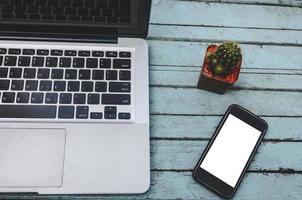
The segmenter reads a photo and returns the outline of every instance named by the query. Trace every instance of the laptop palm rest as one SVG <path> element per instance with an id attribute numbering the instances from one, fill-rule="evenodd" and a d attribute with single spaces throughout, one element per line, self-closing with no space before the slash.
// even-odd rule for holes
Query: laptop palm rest
<path id="1" fill-rule="evenodd" d="M 0 128 L 0 187 L 60 187 L 62 184 L 64 159 L 65 141 L 66 133 L 65 129 L 22 129 Z"/>

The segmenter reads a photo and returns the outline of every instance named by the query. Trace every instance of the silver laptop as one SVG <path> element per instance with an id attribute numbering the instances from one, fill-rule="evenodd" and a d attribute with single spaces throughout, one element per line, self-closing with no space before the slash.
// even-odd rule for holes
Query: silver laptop
<path id="1" fill-rule="evenodd" d="M 1 0 L 0 5 L 0 171 L 0 192 L 12 193 L 65 194 L 94 194 L 142 193 L 148 190 L 150 182 L 149 123 L 148 46 L 144 39 L 147 35 L 151 0 Z"/>

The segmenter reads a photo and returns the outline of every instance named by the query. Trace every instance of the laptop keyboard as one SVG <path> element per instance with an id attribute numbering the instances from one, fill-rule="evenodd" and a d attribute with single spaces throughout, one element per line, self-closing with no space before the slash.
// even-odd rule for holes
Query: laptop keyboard
<path id="1" fill-rule="evenodd" d="M 134 53 L 127 49 L 96 49 L 92 50 L 82 49 L 59 49 L 36 48 L 18 48 L 0 47 L 0 118 L 10 118 L 63 119 L 89 120 L 94 121 L 122 120 L 125 121 L 133 119 L 132 106 L 133 80 L 132 82 L 133 70 L 132 61 Z"/>
<path id="2" fill-rule="evenodd" d="M 78 22 L 101 23 L 131 23 L 131 0 L 0 0 L 0 20 L 9 20 L 13 19 L 19 21 L 36 21 L 55 22 L 73 22 L 80 23 Z"/>

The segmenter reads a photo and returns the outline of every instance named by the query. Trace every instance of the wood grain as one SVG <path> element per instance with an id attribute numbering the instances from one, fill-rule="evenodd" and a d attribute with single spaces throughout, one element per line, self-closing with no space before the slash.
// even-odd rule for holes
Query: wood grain
<path id="1" fill-rule="evenodd" d="M 243 59 L 242 68 L 255 68 L 278 69 L 302 69 L 302 48 L 298 47 L 290 46 L 257 45 L 243 44 L 239 46 L 241 46 L 243 53 Z M 150 54 L 150 65 L 165 65 L 188 66 L 201 66 L 203 63 L 204 55 L 207 47 L 210 43 L 203 42 L 177 41 L 167 41 L 149 40 Z"/>
<path id="2" fill-rule="evenodd" d="M 293 29 L 298 30 L 302 29 L 302 21 L 297 19 L 302 19 L 302 13 L 300 8 L 257 5 L 222 4 L 193 1 L 157 0 L 154 0 L 152 6 L 151 23 L 170 24 L 201 25 L 208 26 L 233 27 L 252 27 L 276 29 Z"/>
<path id="3" fill-rule="evenodd" d="M 182 41 L 211 42 L 215 43 L 224 41 L 225 40 L 231 40 L 236 41 L 240 43 L 251 44 L 261 44 L 289 46 L 293 46 L 302 45 L 302 31 L 292 30 L 271 30 L 259 29 L 233 28 L 211 27 L 188 26 L 176 25 L 171 25 L 151 24 L 149 32 L 149 39 L 156 40 L 175 40 Z"/>
<path id="4" fill-rule="evenodd" d="M 179 139 L 190 140 L 199 139 L 210 139 L 221 119 L 221 116 L 201 116 L 161 115 L 151 115 L 151 121 L 150 119 L 151 129 L 151 137 L 153 138 L 174 139 L 172 138 Z M 295 118 L 291 117 L 262 117 L 268 122 L 269 128 L 264 140 L 275 140 L 296 141 L 294 140 L 302 141 L 302 134 L 301 127 L 302 117 Z"/>
<path id="5" fill-rule="evenodd" d="M 151 153 L 152 157 L 151 162 L 151 168 L 159 170 L 191 170 L 195 167 L 196 163 L 200 157 L 205 148 L 209 141 L 192 141 L 154 140 L 151 144 Z M 263 142 L 258 151 L 249 169 L 255 171 L 259 170 L 270 171 L 277 171 L 282 172 L 282 170 L 301 171 L 302 173 L 302 159 L 300 155 L 302 150 L 301 142 Z"/>
<path id="6" fill-rule="evenodd" d="M 298 6 L 298 7 L 302 6 L 302 2 L 299 0 L 239 0 L 241 1 L 235 0 L 181 0 L 184 1 L 193 1 L 202 2 L 225 3 L 242 4 L 263 5 L 281 6 Z M 180 0 L 175 0 L 178 1 Z"/>
<path id="7" fill-rule="evenodd" d="M 261 73 L 261 74 L 251 72 L 247 73 L 241 73 L 239 79 L 234 86 L 234 88 L 246 89 L 263 90 L 274 90 L 297 91 L 302 91 L 302 70 L 300 75 L 299 73 L 290 75 L 286 74 L 269 74 L 269 70 L 265 74 Z M 163 70 L 150 70 L 150 84 L 153 86 L 162 86 L 177 87 L 196 88 L 200 73 L 200 69 L 195 71 L 189 71 L 184 68 L 181 70 L 174 70 L 170 67 L 166 68 L 162 67 Z"/>
<path id="8" fill-rule="evenodd" d="M 229 105 L 234 104 L 238 104 L 243 106 L 259 115 L 270 116 L 301 116 L 302 110 L 302 101 L 300 101 L 302 94 L 301 92 L 285 92 L 263 91 L 250 91 L 241 90 L 235 91 L 233 90 L 228 92 L 222 96 L 217 94 L 197 89 L 189 88 L 181 88 L 151 87 L 150 90 L 150 105 L 152 114 L 167 114 L 190 115 L 220 115 L 224 113 Z"/>

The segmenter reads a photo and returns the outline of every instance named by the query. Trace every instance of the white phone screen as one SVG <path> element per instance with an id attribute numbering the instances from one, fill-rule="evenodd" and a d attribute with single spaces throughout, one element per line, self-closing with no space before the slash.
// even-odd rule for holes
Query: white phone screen
<path id="1" fill-rule="evenodd" d="M 236 187 L 235 186 L 259 138 L 261 134 L 261 132 L 238 118 L 231 114 L 230 113 L 224 124 L 210 148 L 200 166 L 202 168 L 211 174 L 215 176 L 232 187 Z"/>

